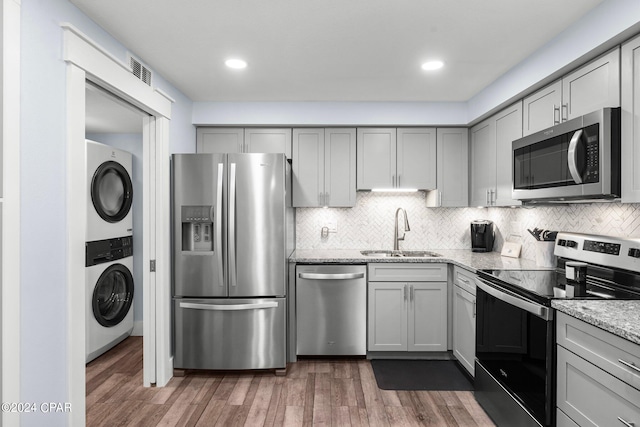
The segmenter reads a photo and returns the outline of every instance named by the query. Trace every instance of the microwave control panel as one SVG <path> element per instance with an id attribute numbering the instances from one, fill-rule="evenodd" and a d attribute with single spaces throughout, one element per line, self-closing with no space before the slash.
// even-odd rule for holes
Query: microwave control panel
<path id="1" fill-rule="evenodd" d="M 584 128 L 583 136 L 585 143 L 585 157 L 584 164 L 585 166 L 583 178 L 583 183 L 594 183 L 599 182 L 599 124 L 595 124 Z"/>

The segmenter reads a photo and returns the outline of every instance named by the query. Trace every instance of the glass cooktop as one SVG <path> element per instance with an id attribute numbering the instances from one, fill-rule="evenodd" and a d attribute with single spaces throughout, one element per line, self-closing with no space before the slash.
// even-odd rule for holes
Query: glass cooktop
<path id="1" fill-rule="evenodd" d="M 478 271 L 479 276 L 518 293 L 525 293 L 537 300 L 544 300 L 572 298 L 587 299 L 640 299 L 640 288 L 635 289 L 621 285 L 607 278 L 588 276 L 586 285 L 578 286 L 574 284 L 567 289 L 567 281 L 564 270 L 509 270 L 495 269 L 493 270 L 482 270 Z"/>

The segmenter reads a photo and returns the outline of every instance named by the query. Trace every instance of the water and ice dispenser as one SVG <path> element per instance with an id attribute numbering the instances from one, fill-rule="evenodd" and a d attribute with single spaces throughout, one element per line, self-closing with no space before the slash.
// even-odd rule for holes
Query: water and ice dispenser
<path id="1" fill-rule="evenodd" d="M 182 252 L 214 252 L 214 213 L 213 206 L 182 206 L 181 210 L 182 224 Z"/>

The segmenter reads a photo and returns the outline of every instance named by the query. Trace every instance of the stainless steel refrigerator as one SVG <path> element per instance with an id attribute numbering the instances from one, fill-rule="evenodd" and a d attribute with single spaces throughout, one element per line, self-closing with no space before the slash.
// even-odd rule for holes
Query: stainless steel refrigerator
<path id="1" fill-rule="evenodd" d="M 173 154 L 172 160 L 174 359 L 174 367 L 181 369 L 278 369 L 286 367 L 286 313 L 287 261 L 294 248 L 294 211 L 291 206 L 290 185 L 290 166 L 283 154 Z"/>

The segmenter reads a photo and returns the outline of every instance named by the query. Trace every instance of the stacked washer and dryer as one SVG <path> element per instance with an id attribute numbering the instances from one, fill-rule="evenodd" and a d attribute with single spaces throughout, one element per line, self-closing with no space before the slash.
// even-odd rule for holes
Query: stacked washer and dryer
<path id="1" fill-rule="evenodd" d="M 132 273 L 133 269 L 133 220 L 132 216 L 133 188 L 131 177 L 132 173 L 132 154 L 94 141 L 86 140 L 86 165 L 88 184 L 86 248 L 86 359 L 87 363 L 104 353 L 128 337 L 133 329 L 133 310 L 134 282 Z"/>

